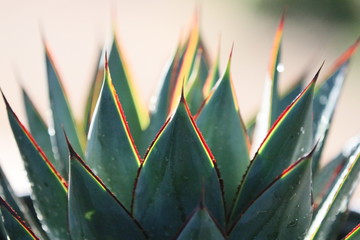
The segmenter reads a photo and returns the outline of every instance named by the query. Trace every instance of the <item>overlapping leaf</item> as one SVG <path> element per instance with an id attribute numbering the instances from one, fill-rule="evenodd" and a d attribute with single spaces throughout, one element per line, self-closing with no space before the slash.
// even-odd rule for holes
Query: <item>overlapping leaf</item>
<path id="1" fill-rule="evenodd" d="M 63 162 L 59 159 L 55 159 L 53 154 L 50 136 L 48 132 L 48 127 L 37 109 L 24 89 L 22 89 L 23 100 L 30 131 L 32 135 L 36 141 L 43 150 L 49 160 L 53 163 L 55 167 L 59 170 L 63 169 Z"/>
<path id="2" fill-rule="evenodd" d="M 170 102 L 174 89 L 177 78 L 178 71 L 182 61 L 183 56 L 183 52 L 180 45 L 177 49 L 171 60 L 168 64 L 165 69 L 165 73 L 163 77 L 158 91 L 156 95 L 152 97 L 149 108 L 150 114 L 150 123 L 144 134 L 142 138 L 142 145 L 148 147 L 151 143 L 154 138 L 161 127 L 166 121 L 169 114 Z"/>
<path id="3" fill-rule="evenodd" d="M 317 150 L 314 155 L 313 167 L 313 171 L 316 172 L 319 166 L 320 158 L 327 136 L 333 116 L 341 91 L 346 75 L 351 56 L 354 54 L 360 42 L 360 40 L 358 40 L 341 56 L 337 60 L 325 81 L 316 89 L 314 100 L 314 130 L 313 128 L 314 135 L 314 139 L 319 142 L 317 148 Z"/>
<path id="4" fill-rule="evenodd" d="M 194 66 L 194 64 L 199 48 L 200 40 L 199 25 L 198 18 L 196 15 L 193 23 L 192 30 L 189 37 L 182 60 L 178 75 L 177 74 L 174 88 L 173 93 L 170 100 L 170 104 L 169 113 L 173 113 L 176 108 L 181 95 L 182 87 L 183 83 L 187 84 Z"/>
<path id="5" fill-rule="evenodd" d="M 8 116 L 9 120 L 14 136 L 23 159 L 32 190 L 32 197 L 38 214 L 42 216 L 41 221 L 48 235 L 52 239 L 68 239 L 66 215 L 67 184 L 62 178 L 37 144 L 29 132 L 25 128 L 19 120 L 4 97 L 7 108 Z"/>
<path id="6" fill-rule="evenodd" d="M 313 192 L 315 207 L 317 208 L 319 204 L 323 201 L 324 196 L 327 196 L 328 192 L 332 189 L 334 183 L 337 177 L 349 159 L 355 152 L 360 146 L 360 136 L 351 138 L 339 155 L 335 157 L 332 161 L 319 170 L 313 180 Z"/>
<path id="7" fill-rule="evenodd" d="M 58 169 L 63 176 L 67 178 L 68 174 L 68 152 L 65 139 L 64 137 L 63 130 L 67 132 L 70 139 L 74 144 L 75 149 L 79 152 L 80 155 L 83 155 L 83 148 L 85 144 L 85 135 L 82 128 L 81 129 L 77 129 L 64 89 L 62 85 L 62 82 L 48 48 L 45 45 L 45 50 L 46 64 L 48 84 L 50 104 L 52 116 L 52 121 L 49 127 L 49 132 L 52 139 L 53 149 L 55 157 L 57 160 L 62 162 L 62 168 Z"/>
<path id="8" fill-rule="evenodd" d="M 193 71 L 192 71 L 188 82 L 186 86 L 186 98 L 189 108 L 190 112 L 194 115 L 196 114 L 199 109 L 205 98 L 203 94 L 203 91 L 204 81 L 201 76 L 203 70 L 202 69 L 203 66 L 201 65 L 202 55 L 201 50 L 200 53 L 198 53 L 194 63 Z"/>
<path id="9" fill-rule="evenodd" d="M 94 111 L 96 103 L 98 99 L 100 93 L 103 80 L 104 72 L 103 55 L 103 51 L 99 51 L 98 59 L 97 64 L 98 64 L 92 80 L 90 88 L 88 93 L 87 98 L 85 109 L 83 124 L 83 126 L 85 133 L 88 133 L 89 128 L 92 115 Z"/>
<path id="10" fill-rule="evenodd" d="M 358 225 L 346 236 L 344 240 L 356 240 L 360 239 L 360 224 Z"/>
<path id="11" fill-rule="evenodd" d="M 130 211 L 134 183 L 137 175 L 138 168 L 140 165 L 140 160 L 133 142 L 122 107 L 118 99 L 117 95 L 113 86 L 109 70 L 106 66 L 103 84 L 97 105 L 94 113 L 89 132 L 86 154 L 86 160 L 91 169 L 98 175 L 126 208 Z"/>
<path id="12" fill-rule="evenodd" d="M 229 59 L 228 65 L 224 74 L 217 83 L 215 88 L 208 98 L 196 121 L 199 128 L 202 133 L 216 160 L 222 178 L 224 183 L 225 200 L 225 204 L 228 212 L 235 197 L 236 191 L 247 168 L 249 163 L 248 141 L 246 132 L 240 114 L 239 109 L 231 80 L 230 71 L 230 63 L 231 59 Z"/>
<path id="13" fill-rule="evenodd" d="M 310 83 L 296 99 L 282 114 L 274 124 L 258 150 L 254 158 L 250 163 L 249 167 L 244 177 L 233 206 L 233 211 L 230 221 L 237 217 L 244 209 L 270 182 L 292 163 L 302 156 L 312 148 L 312 103 L 316 79 L 320 73 L 318 72 Z"/>
<path id="14" fill-rule="evenodd" d="M 39 239 L 31 230 L 20 218 L 12 208 L 0 197 L 0 207 L 4 225 L 7 233 L 10 239 L 14 239 L 29 240 L 37 240 Z"/>
<path id="15" fill-rule="evenodd" d="M 82 159 L 78 156 L 69 144 L 70 156 L 70 177 L 68 206 L 69 228 L 72 239 L 87 239 L 91 240 L 108 239 L 145 239 L 145 235 L 140 227 L 127 210 L 85 164 Z"/>
<path id="16" fill-rule="evenodd" d="M 186 224 L 184 228 L 179 234 L 179 236 L 175 239 L 180 240 L 199 239 L 214 240 L 220 240 L 225 239 L 224 235 L 216 224 L 214 220 L 209 214 L 206 208 L 198 208 L 194 213 Z"/>
<path id="17" fill-rule="evenodd" d="M 271 183 L 245 210 L 237 221 L 230 233 L 229 240 L 246 239 L 255 239 L 259 240 L 266 239 L 302 239 L 305 235 L 309 227 L 312 216 L 311 189 L 311 156 L 307 156 L 293 164 Z"/>
<path id="18" fill-rule="evenodd" d="M 135 192 L 134 207 L 133 211 L 135 216 L 149 233 L 150 239 L 168 239 L 174 236 L 179 230 L 186 220 L 196 208 L 202 195 L 202 187 L 205 191 L 204 202 L 210 213 L 223 228 L 224 224 L 224 209 L 220 183 L 216 170 L 216 166 L 213 159 L 199 133 L 195 126 L 185 102 L 184 96 L 182 99 L 173 115 L 164 127 L 159 133 L 149 150 L 141 168 L 137 182 Z"/>
<path id="19" fill-rule="evenodd" d="M 219 61 L 220 59 L 220 50 L 218 50 L 218 52 L 216 56 L 215 61 L 212 66 L 207 78 L 204 84 L 203 91 L 203 95 L 206 97 L 210 94 L 211 90 L 214 86 L 220 77 Z"/>
<path id="20" fill-rule="evenodd" d="M 263 97 L 259 112 L 256 119 L 256 123 L 254 133 L 252 147 L 253 154 L 258 148 L 265 137 L 268 131 L 272 125 L 278 117 L 278 110 L 280 102 L 280 98 L 278 92 L 279 68 L 280 60 L 280 56 L 282 37 L 284 25 L 284 14 L 278 27 L 275 37 L 271 54 L 269 66 L 266 77 L 265 82 Z"/>
<path id="21" fill-rule="evenodd" d="M 355 188 L 354 188 L 360 179 L 360 147 L 358 147 L 354 154 L 349 159 L 337 177 L 331 190 L 326 197 L 320 206 L 312 222 L 311 226 L 307 235 L 305 239 L 310 240 L 316 239 L 317 240 L 328 239 L 332 236 L 334 231 L 340 228 L 342 221 L 340 220 L 344 220 L 344 216 L 348 208 L 348 204 L 351 196 Z"/>
<path id="22" fill-rule="evenodd" d="M 108 63 L 114 86 L 121 102 L 132 134 L 134 138 L 136 144 L 141 152 L 145 152 L 146 146 L 141 145 L 141 137 L 142 133 L 147 127 L 149 123 L 149 118 L 148 114 L 142 105 L 133 85 L 133 81 L 131 77 L 119 45 L 115 36 L 114 38 L 112 46 L 109 57 L 109 63 Z"/>
<path id="23" fill-rule="evenodd" d="M 7 179 L 1 168 L 0 169 L 0 197 L 2 197 L 11 207 L 17 214 L 21 219 L 25 219 L 29 224 L 36 235 L 42 238 L 43 240 L 48 239 L 45 233 L 41 227 L 41 225 L 34 211 L 30 211 L 26 204 L 19 197 L 15 195 L 15 193 L 12 188 Z"/>

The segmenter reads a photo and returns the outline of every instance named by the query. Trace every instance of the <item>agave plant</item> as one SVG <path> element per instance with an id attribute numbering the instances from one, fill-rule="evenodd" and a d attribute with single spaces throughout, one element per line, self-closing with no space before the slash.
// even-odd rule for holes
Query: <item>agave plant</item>
<path id="1" fill-rule="evenodd" d="M 321 154 L 350 61 L 360 42 L 355 42 L 335 63 L 328 74 L 317 84 L 320 70 L 304 88 L 305 77 L 301 77 L 283 96 L 278 91 L 280 52 L 284 21 L 282 17 L 276 34 L 265 85 L 264 101 L 257 118 L 247 124 L 243 123 L 231 78 L 231 53 L 224 72 L 220 76 L 219 57 L 211 64 L 199 32 L 199 24 L 195 22 L 186 41 L 180 43 L 169 65 L 158 92 L 147 111 L 140 105 L 116 37 L 109 55 L 96 71 L 89 93 L 83 121 L 79 124 L 74 121 L 57 67 L 46 43 L 45 50 L 51 114 L 50 126 L 46 125 L 28 95 L 23 91 L 29 131 L 16 115 L 5 97 L 9 121 L 22 156 L 31 186 L 31 198 L 35 211 L 14 194 L 4 174 L 0 172 L 1 193 L 0 204 L 2 219 L 0 231 L 1 239 L 74 239 L 245 239 L 335 239 L 347 216 L 349 199 L 359 179 L 360 167 L 360 137 L 356 138 L 326 166 L 320 167 Z M 345 239 L 360 239 L 359 224 Z"/>

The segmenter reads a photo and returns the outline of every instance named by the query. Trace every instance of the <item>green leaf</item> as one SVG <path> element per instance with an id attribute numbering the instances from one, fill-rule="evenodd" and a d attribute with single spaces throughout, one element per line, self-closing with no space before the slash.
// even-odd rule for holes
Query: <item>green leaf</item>
<path id="1" fill-rule="evenodd" d="M 204 81 L 201 76 L 203 70 L 202 67 L 201 63 L 202 59 L 201 50 L 199 54 L 199 51 L 195 60 L 193 69 L 189 78 L 189 80 L 186 86 L 186 99 L 191 113 L 194 115 L 196 114 L 204 100 L 203 89 Z"/>
<path id="2" fill-rule="evenodd" d="M 253 141 L 252 146 L 252 152 L 255 152 L 261 144 L 268 131 L 272 125 L 278 117 L 280 99 L 278 91 L 278 86 L 279 74 L 281 45 L 284 25 L 284 14 L 281 19 L 276 32 L 270 59 L 269 67 L 267 73 L 265 81 L 264 92 L 262 102 L 260 109 L 256 118 L 256 123 L 254 131 Z"/>
<path id="3" fill-rule="evenodd" d="M 308 233 L 305 239 L 308 240 L 314 240 L 330 239 L 336 232 L 341 227 L 342 221 L 347 211 L 350 198 L 356 186 L 360 179 L 360 147 L 358 147 L 354 154 L 349 159 L 335 181 L 333 187 L 324 200 L 317 211 L 316 215 L 315 215 Z"/>
<path id="4" fill-rule="evenodd" d="M 11 108 L 4 96 L 3 96 L 6 104 L 9 121 L 16 141 L 24 162 L 25 167 L 31 185 L 32 193 L 31 193 L 38 216 L 42 216 L 41 221 L 48 236 L 52 239 L 68 239 L 66 210 L 67 206 L 66 202 L 67 198 L 67 184 L 47 158 L 28 131 L 19 120 Z"/>
<path id="5" fill-rule="evenodd" d="M 345 238 L 344 240 L 356 240 L 360 239 L 360 224 L 358 224 Z"/>
<path id="6" fill-rule="evenodd" d="M 215 162 L 206 145 L 195 125 L 186 104 L 183 96 L 174 114 L 159 133 L 149 150 L 140 170 L 135 190 L 134 207 L 133 211 L 135 216 L 140 222 L 149 235 L 151 239 L 168 239 L 174 236 L 179 230 L 186 220 L 197 207 L 202 194 L 202 188 L 205 192 L 204 203 L 208 208 L 210 213 L 223 228 L 224 224 L 224 209 L 220 183 Z"/>
<path id="7" fill-rule="evenodd" d="M 287 106 L 291 104 L 291 102 L 295 100 L 298 95 L 300 94 L 303 89 L 304 82 L 305 78 L 305 75 L 303 74 L 296 80 L 294 85 L 289 88 L 284 95 L 280 96 L 280 100 L 279 102 L 277 115 L 280 116 L 282 112 L 286 109 Z"/>
<path id="8" fill-rule="evenodd" d="M 123 239 L 145 239 L 144 233 L 138 224 L 131 216 L 127 210 L 101 181 L 85 164 L 81 158 L 77 155 L 68 142 L 70 153 L 70 177 L 68 206 L 69 226 L 72 239 L 104 240 Z"/>
<path id="9" fill-rule="evenodd" d="M 204 208 L 200 208 L 195 211 L 186 224 L 184 228 L 176 239 L 179 240 L 200 239 L 213 240 L 218 240 L 225 239 L 224 235 L 216 224 L 216 221 L 210 216 L 208 211 Z"/>
<path id="10" fill-rule="evenodd" d="M 313 179 L 313 189 L 314 203 L 316 209 L 331 190 L 336 179 L 339 174 L 351 156 L 355 153 L 356 149 L 360 147 L 360 136 L 358 136 L 349 140 L 349 141 L 339 155 L 337 156 L 331 161 L 317 172 Z"/>
<path id="11" fill-rule="evenodd" d="M 103 51 L 99 51 L 99 54 L 97 58 L 98 59 L 97 64 L 96 71 L 95 71 L 87 97 L 84 116 L 83 124 L 83 128 L 86 134 L 87 133 L 88 133 L 89 128 L 91 119 L 95 108 L 96 103 L 100 94 L 104 74 L 103 59 Z"/>
<path id="12" fill-rule="evenodd" d="M 182 55 L 181 46 L 178 46 L 177 50 L 171 60 L 168 64 L 165 69 L 165 73 L 162 79 L 160 86 L 156 95 L 151 98 L 149 109 L 150 113 L 150 123 L 144 134 L 142 141 L 143 146 L 147 148 L 155 137 L 157 132 L 158 132 L 166 121 L 169 114 L 170 102 L 171 96 L 173 95 L 174 87 L 177 76 L 181 62 Z"/>
<path id="13" fill-rule="evenodd" d="M 64 129 L 67 132 L 70 139 L 74 144 L 75 149 L 83 156 L 83 148 L 85 144 L 85 135 L 82 128 L 78 129 L 76 128 L 76 124 L 72 115 L 70 107 L 58 72 L 54 63 L 54 61 L 47 46 L 45 44 L 45 51 L 47 74 L 49 94 L 50 103 L 52 115 L 52 121 L 49 127 L 49 132 L 52 140 L 54 155 L 57 160 L 62 162 L 62 168 L 57 170 L 63 174 L 61 175 L 67 178 L 68 174 L 68 152 L 63 132 Z"/>
<path id="14" fill-rule="evenodd" d="M 314 129 L 313 127 L 314 140 L 319 142 L 317 146 L 317 149 L 314 155 L 313 167 L 313 171 L 316 172 L 319 167 L 320 158 L 324 145 L 326 141 L 331 122 L 340 96 L 341 91 L 346 75 L 351 56 L 355 53 L 360 41 L 360 39 L 346 50 L 337 60 L 325 81 L 317 88 L 315 93 L 314 100 Z"/>
<path id="15" fill-rule="evenodd" d="M 133 142 L 122 107 L 119 101 L 111 80 L 109 69 L 106 66 L 104 80 L 99 99 L 94 113 L 89 132 L 86 156 L 86 161 L 90 168 L 103 180 L 106 185 L 115 195 L 125 207 L 129 210 L 131 205 L 134 183 L 137 176 L 137 172 L 140 165 L 140 160 Z"/>
<path id="16" fill-rule="evenodd" d="M 23 219 L 24 219 L 24 216 L 20 208 L 21 203 L 15 194 L 6 177 L 1 167 L 0 168 L 0 197 L 4 199 L 5 201 L 9 203 L 9 204 L 18 215 Z"/>
<path id="17" fill-rule="evenodd" d="M 28 122 L 30 131 L 36 141 L 43 150 L 48 158 L 54 165 L 56 169 L 60 170 L 64 168 L 62 161 L 54 158 L 54 154 L 53 154 L 50 136 L 48 133 L 48 127 L 31 100 L 29 96 L 23 88 L 22 92 L 25 109 Z"/>
<path id="18" fill-rule="evenodd" d="M 39 239 L 31 230 L 20 218 L 12 208 L 0 197 L 0 204 L 1 214 L 3 218 L 3 222 L 6 229 L 6 231 L 10 239 L 18 240 L 37 240 Z"/>
<path id="19" fill-rule="evenodd" d="M 208 76 L 204 84 L 203 93 L 206 98 L 209 94 L 210 94 L 211 90 L 214 86 L 220 77 L 219 60 L 220 62 L 220 50 L 218 50 L 215 60 L 215 61 L 212 66 Z"/>
<path id="20" fill-rule="evenodd" d="M 291 166 L 279 176 L 261 193 L 254 200 L 241 215 L 229 235 L 229 240 L 242 239 L 256 239 L 260 240 L 265 239 L 302 239 L 305 235 L 309 227 L 312 216 L 311 189 L 311 156 L 309 155 L 298 161 Z"/>
<path id="21" fill-rule="evenodd" d="M 114 37 L 112 48 L 110 52 L 109 61 L 108 63 L 114 86 L 121 102 L 133 137 L 138 148 L 141 153 L 145 152 L 147 146 L 143 146 L 141 141 L 141 137 L 142 133 L 147 127 L 149 123 L 149 118 L 148 114 L 145 109 L 142 105 L 133 85 L 133 81 L 130 75 L 123 56 L 116 38 Z"/>
<path id="22" fill-rule="evenodd" d="M 249 144 L 243 122 L 241 118 L 233 86 L 232 85 L 230 73 L 230 58 L 224 74 L 218 82 L 207 100 L 196 121 L 199 128 L 202 133 L 216 160 L 224 185 L 226 211 L 229 211 L 232 203 L 236 195 L 237 189 L 246 170 L 249 164 L 249 155 L 248 148 Z"/>
<path id="23" fill-rule="evenodd" d="M 22 199 L 16 196 L 14 192 L 0 166 L 0 196 L 8 203 L 21 219 L 25 219 L 29 224 L 33 230 L 36 235 L 41 237 L 43 240 L 47 239 L 46 234 L 41 227 L 41 225 L 38 219 L 37 218 L 36 213 L 31 211 L 30 210 Z M 0 239 L 2 239 L 1 236 Z"/>
<path id="24" fill-rule="evenodd" d="M 257 195 L 264 190 L 267 185 L 286 168 L 306 153 L 310 151 L 312 143 L 312 103 L 315 85 L 316 80 L 319 74 L 319 70 L 314 78 L 304 90 L 282 114 L 274 124 L 258 150 L 254 158 L 250 163 L 249 167 L 244 177 L 233 206 L 233 211 L 230 220 L 234 220 Z"/>

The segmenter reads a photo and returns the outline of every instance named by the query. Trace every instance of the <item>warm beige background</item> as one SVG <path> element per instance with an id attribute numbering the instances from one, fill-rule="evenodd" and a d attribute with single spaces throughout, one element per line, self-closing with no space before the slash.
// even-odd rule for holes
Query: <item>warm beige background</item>
<path id="1" fill-rule="evenodd" d="M 93 72 L 97 50 L 110 39 L 111 19 L 111 9 L 116 9 L 116 22 L 118 31 L 137 85 L 145 103 L 153 92 L 163 66 L 174 50 L 181 34 L 187 27 L 196 6 L 201 4 L 201 22 L 203 37 L 213 57 L 221 35 L 221 65 L 224 66 L 232 43 L 235 44 L 232 67 L 232 73 L 242 114 L 246 121 L 255 113 L 261 100 L 262 88 L 272 41 L 279 17 L 273 18 L 259 13 L 253 6 L 249 5 L 250 1 L 200 1 L 182 0 L 170 1 L 152 0 L 144 1 L 136 0 L 132 1 L 66 0 L 61 1 L 47 0 L 16 0 L 10 1 L 0 0 L 0 85 L 20 119 L 25 121 L 19 88 L 20 83 L 27 89 L 45 117 L 48 104 L 46 88 L 44 61 L 40 33 L 42 31 L 52 50 L 62 74 L 67 91 L 76 117 L 81 118 L 85 95 Z M 282 85 L 286 86 L 306 67 L 310 67 L 312 75 L 325 59 L 325 72 L 337 56 L 356 40 L 360 33 L 354 25 L 343 25 L 329 24 L 326 17 L 316 21 L 306 17 L 293 19 L 289 11 L 284 34 L 284 55 L 285 71 L 282 77 Z M 325 158 L 329 158 L 339 151 L 343 143 L 350 137 L 360 132 L 360 113 L 358 104 L 360 100 L 360 54 L 356 54 L 337 112 L 326 150 Z M 0 161 L 17 191 L 21 193 L 27 190 L 25 173 L 21 170 L 20 157 L 7 120 L 4 104 L 0 100 Z M 359 196 L 353 202 L 360 206 Z M 15 77 L 17 73 L 21 82 Z"/>

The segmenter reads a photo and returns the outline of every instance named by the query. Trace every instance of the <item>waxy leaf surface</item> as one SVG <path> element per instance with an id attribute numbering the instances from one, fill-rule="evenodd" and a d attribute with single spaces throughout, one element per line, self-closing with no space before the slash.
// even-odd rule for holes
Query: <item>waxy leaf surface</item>
<path id="1" fill-rule="evenodd" d="M 149 147 L 156 134 L 161 128 L 164 125 L 169 114 L 170 105 L 170 101 L 173 94 L 174 88 L 176 84 L 177 76 L 181 62 L 182 54 L 181 48 L 179 45 L 173 57 L 166 67 L 164 76 L 162 77 L 162 81 L 159 87 L 159 89 L 155 96 L 154 95 L 151 99 L 149 108 L 150 112 L 150 123 L 142 139 L 144 146 Z M 139 154 L 144 154 L 143 152 Z"/>
<path id="2" fill-rule="evenodd" d="M 313 80 L 297 98 L 283 113 L 275 123 L 257 152 L 254 158 L 251 162 L 237 194 L 236 202 L 234 202 L 231 220 L 237 217 L 244 209 L 267 185 L 286 168 L 306 153 L 310 151 L 312 143 L 312 103 L 315 84 L 319 71 Z"/>
<path id="3" fill-rule="evenodd" d="M 102 239 L 106 240 L 119 239 L 145 239 L 144 233 L 139 226 L 126 209 L 85 164 L 69 145 L 70 153 L 70 177 L 68 207 L 69 229 L 73 240 L 81 239 L 96 240 Z"/>
<path id="4" fill-rule="evenodd" d="M 326 165 L 323 168 L 319 169 L 315 176 L 313 178 L 313 194 L 314 198 L 315 208 L 317 208 L 331 190 L 335 182 L 341 171 L 349 160 L 349 159 L 357 150 L 360 146 L 360 136 L 356 136 L 358 137 L 351 138 L 345 145 L 343 149 L 340 154 L 339 154 L 332 160 Z"/>
<path id="5" fill-rule="evenodd" d="M 360 239 L 360 224 L 358 225 L 346 236 L 344 240 L 356 240 Z"/>
<path id="6" fill-rule="evenodd" d="M 351 57 L 355 52 L 360 42 L 360 39 L 346 51 L 337 60 L 325 81 L 316 89 L 315 93 L 313 106 L 314 108 L 314 125 L 313 132 L 314 140 L 318 142 L 317 149 L 314 155 L 313 167 L 313 171 L 316 172 L 319 167 L 320 158 L 327 136 L 333 116 L 341 91 L 346 75 L 348 68 L 349 62 Z"/>
<path id="7" fill-rule="evenodd" d="M 133 85 L 134 84 L 127 67 L 123 56 L 116 38 L 114 38 L 109 58 L 109 63 L 108 63 L 114 86 L 121 102 L 133 137 L 141 153 L 145 152 L 147 146 L 142 146 L 141 139 L 142 131 L 145 130 L 149 123 L 149 118 L 148 114 L 142 105 Z"/>
<path id="8" fill-rule="evenodd" d="M 252 154 L 256 151 L 266 136 L 268 131 L 272 125 L 278 117 L 278 110 L 280 103 L 280 99 L 278 91 L 279 70 L 281 45 L 283 32 L 284 22 L 284 14 L 278 27 L 275 37 L 270 58 L 270 61 L 265 81 L 263 97 L 259 112 L 256 118 L 256 123 L 254 131 L 253 141 L 252 146 Z"/>
<path id="9" fill-rule="evenodd" d="M 93 77 L 87 97 L 84 116 L 83 124 L 83 128 L 86 134 L 87 133 L 88 133 L 89 128 L 91 119 L 100 93 L 103 81 L 104 73 L 103 52 L 104 51 L 99 51 L 99 52 L 96 70 L 93 76 Z"/>
<path id="10" fill-rule="evenodd" d="M 42 149 L 48 158 L 54 165 L 59 171 L 64 168 L 63 163 L 60 159 L 55 159 L 53 154 L 50 136 L 48 132 L 48 127 L 33 103 L 24 89 L 22 91 L 24 105 L 28 122 L 30 131 L 32 135 L 36 141 Z M 63 171 L 62 174 L 66 174 Z"/>
<path id="11" fill-rule="evenodd" d="M 62 178 L 37 144 L 31 135 L 19 120 L 4 97 L 6 103 L 9 121 L 16 141 L 22 157 L 23 159 L 28 178 L 30 182 L 32 191 L 31 195 L 38 215 L 42 215 L 41 223 L 46 226 L 47 231 L 46 232 L 51 239 L 68 239 L 66 208 L 67 210 L 67 187 L 66 183 Z"/>
<path id="12" fill-rule="evenodd" d="M 15 240 L 38 240 L 38 239 L 28 226 L 25 225 L 25 224 L 20 218 L 6 202 L 1 198 L 0 199 L 0 204 L 1 214 L 3 219 L 3 223 L 9 238 Z"/>
<path id="13" fill-rule="evenodd" d="M 185 102 L 184 97 L 182 99 L 173 115 L 158 135 L 150 149 L 144 161 L 136 184 L 133 214 L 149 234 L 151 239 L 168 239 L 174 236 L 179 230 L 186 220 L 196 208 L 204 190 L 204 203 L 207 207 L 209 211 L 214 217 L 220 226 L 224 226 L 224 209 L 221 188 L 215 165 L 211 156 L 200 136 L 198 131 L 195 126 Z"/>
<path id="14" fill-rule="evenodd" d="M 307 156 L 294 164 L 282 173 L 274 182 L 269 185 L 267 189 L 256 198 L 241 215 L 239 219 L 229 235 L 229 240 L 246 239 L 262 240 L 265 239 L 302 239 L 305 235 L 309 227 L 312 216 L 311 189 L 311 157 Z"/>
<path id="15" fill-rule="evenodd" d="M 93 117 L 89 132 L 86 154 L 86 161 L 90 168 L 103 180 L 105 184 L 115 195 L 125 207 L 129 210 L 131 205 L 133 189 L 140 161 L 129 131 L 125 117 L 121 106 L 112 83 L 109 71 L 106 69 L 103 86 L 100 95 Z"/>
<path id="16" fill-rule="evenodd" d="M 186 86 L 186 100 L 188 104 L 191 113 L 194 115 L 196 114 L 204 100 L 203 90 L 204 82 L 204 81 L 201 76 L 202 70 L 201 60 L 202 58 L 201 53 L 198 53 L 198 54 L 194 63 L 194 66 L 188 82 Z"/>
<path id="17" fill-rule="evenodd" d="M 249 156 L 248 147 L 249 145 L 246 132 L 240 114 L 236 98 L 230 76 L 230 59 L 226 71 L 207 100 L 196 121 L 198 126 L 215 158 L 224 184 L 225 200 L 226 209 L 229 211 L 236 194 L 237 189 L 246 170 L 249 164 Z"/>
<path id="18" fill-rule="evenodd" d="M 200 207 L 191 217 L 177 238 L 177 240 L 201 239 L 212 240 L 219 240 L 226 239 L 222 233 L 207 210 Z"/>
<path id="19" fill-rule="evenodd" d="M 330 238 L 335 230 L 337 230 L 341 227 L 343 219 L 347 211 L 350 198 L 356 186 L 360 179 L 360 146 L 350 158 L 343 168 L 336 179 L 331 190 L 326 197 L 320 206 L 315 215 L 308 233 L 305 239 L 308 240 L 325 240 Z"/>
<path id="20" fill-rule="evenodd" d="M 49 51 L 45 45 L 46 55 L 46 64 L 48 84 L 50 104 L 52 116 L 52 120 L 49 127 L 49 132 L 52 138 L 52 140 L 54 155 L 57 160 L 62 162 L 62 168 L 58 169 L 66 179 L 68 175 L 68 152 L 63 132 L 65 130 L 67 133 L 70 140 L 74 143 L 74 147 L 79 154 L 83 156 L 83 147 L 85 143 L 85 135 L 82 129 L 77 129 L 76 124 L 73 117 L 60 77 Z"/>

